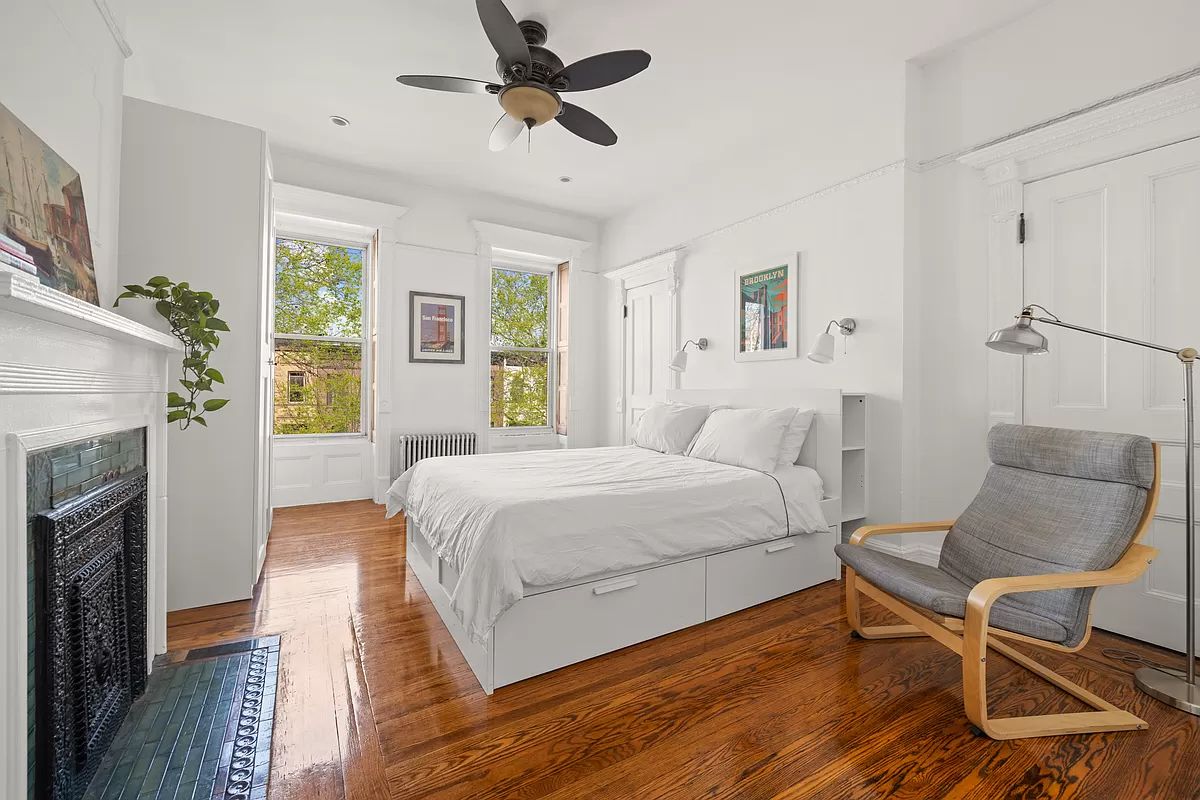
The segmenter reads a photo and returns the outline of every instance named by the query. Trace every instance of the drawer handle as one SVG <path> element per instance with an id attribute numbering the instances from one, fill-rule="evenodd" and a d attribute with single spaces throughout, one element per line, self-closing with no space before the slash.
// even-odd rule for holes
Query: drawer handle
<path id="1" fill-rule="evenodd" d="M 598 596 L 617 591 L 634 587 L 638 585 L 638 580 L 631 578 L 625 580 L 616 582 L 593 588 L 593 593 Z"/>
<path id="2" fill-rule="evenodd" d="M 786 542 L 766 547 L 766 554 L 771 554 L 793 548 L 796 544 L 793 542 Z"/>

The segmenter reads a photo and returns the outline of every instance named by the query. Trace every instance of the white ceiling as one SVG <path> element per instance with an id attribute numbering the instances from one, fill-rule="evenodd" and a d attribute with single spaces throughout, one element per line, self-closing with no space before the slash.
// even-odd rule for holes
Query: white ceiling
<path id="1" fill-rule="evenodd" d="M 601 51 L 641 47 L 654 57 L 649 70 L 621 84 L 568 98 L 604 118 L 621 138 L 613 148 L 598 148 L 553 124 L 534 130 L 531 153 L 520 142 L 501 154 L 487 150 L 488 133 L 501 112 L 493 97 L 424 91 L 398 85 L 393 78 L 402 73 L 441 74 L 493 81 L 495 58 L 469 0 L 127 0 L 127 25 L 134 52 L 127 74 L 127 94 L 266 129 L 274 146 L 356 166 L 404 174 L 425 183 L 487 192 L 598 217 L 608 217 L 731 152 L 784 146 L 796 125 L 837 125 L 839 121 L 814 112 L 839 95 L 855 92 L 872 101 L 864 87 L 883 85 L 891 98 L 902 90 L 903 62 L 1007 23 L 1049 0 L 670 0 L 509 0 L 515 19 L 536 18 L 549 26 L 549 46 L 567 63 Z M 328 122 L 333 113 L 349 118 L 351 126 L 342 130 Z M 571 185 L 560 184 L 559 175 L 573 176 Z"/>

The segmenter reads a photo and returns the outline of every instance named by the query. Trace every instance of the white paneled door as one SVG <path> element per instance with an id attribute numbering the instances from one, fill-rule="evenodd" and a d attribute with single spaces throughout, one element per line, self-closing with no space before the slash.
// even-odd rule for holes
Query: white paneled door
<path id="1" fill-rule="evenodd" d="M 1177 348 L 1200 344 L 1200 140 L 1192 140 L 1032 183 L 1025 186 L 1027 237 L 1024 250 L 1024 301 L 1043 305 L 1064 321 Z M 1040 328 L 1050 341 L 1050 355 L 1024 358 L 1024 419 L 1027 424 L 1145 434 L 1162 444 L 1164 483 L 1158 513 L 1146 542 L 1162 552 L 1145 576 L 1131 585 L 1099 589 L 1094 610 L 1094 625 L 1177 650 L 1185 648 L 1185 551 L 1183 471 L 1183 368 L 1172 355 L 1051 326 Z"/>
<path id="2" fill-rule="evenodd" d="M 665 279 L 627 289 L 625 312 L 625 352 L 624 356 L 626 424 L 625 441 L 629 442 L 642 414 L 652 402 L 665 400 L 669 377 L 670 345 L 670 319 L 668 283 Z"/>

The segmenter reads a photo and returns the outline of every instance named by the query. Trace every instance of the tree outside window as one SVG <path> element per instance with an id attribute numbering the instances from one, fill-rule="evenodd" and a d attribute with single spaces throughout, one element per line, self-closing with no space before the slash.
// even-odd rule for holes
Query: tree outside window
<path id="1" fill-rule="evenodd" d="M 325 434 L 362 432 L 363 279 L 366 249 L 281 237 L 276 241 L 274 369 L 275 381 L 275 434 Z"/>
<path id="2" fill-rule="evenodd" d="M 491 377 L 491 428 L 544 427 L 551 425 L 551 395 L 550 374 L 551 352 L 551 275 L 497 266 L 492 272 L 490 373 Z"/>

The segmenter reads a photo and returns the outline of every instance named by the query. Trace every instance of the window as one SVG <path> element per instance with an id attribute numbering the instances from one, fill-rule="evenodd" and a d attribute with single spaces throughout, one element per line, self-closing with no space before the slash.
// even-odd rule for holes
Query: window
<path id="1" fill-rule="evenodd" d="M 549 427 L 553 424 L 554 406 L 554 385 L 551 380 L 553 318 L 551 305 L 553 273 L 498 266 L 492 272 L 490 359 L 491 399 L 491 425 L 492 429 Z"/>
<path id="2" fill-rule="evenodd" d="M 303 402 L 304 398 L 305 376 L 303 372 L 290 371 L 287 373 L 288 385 L 288 403 L 298 403 Z"/>
<path id="3" fill-rule="evenodd" d="M 360 434 L 364 429 L 365 402 L 362 376 L 364 343 L 363 286 L 370 248 L 367 244 L 349 245 L 305 239 L 280 237 L 276 242 L 274 359 L 275 363 L 275 435 Z"/>
<path id="4" fill-rule="evenodd" d="M 568 432 L 568 368 L 568 329 L 569 263 L 559 264 L 557 271 L 557 317 L 556 321 L 557 335 L 557 375 L 556 432 L 564 437 Z"/>

